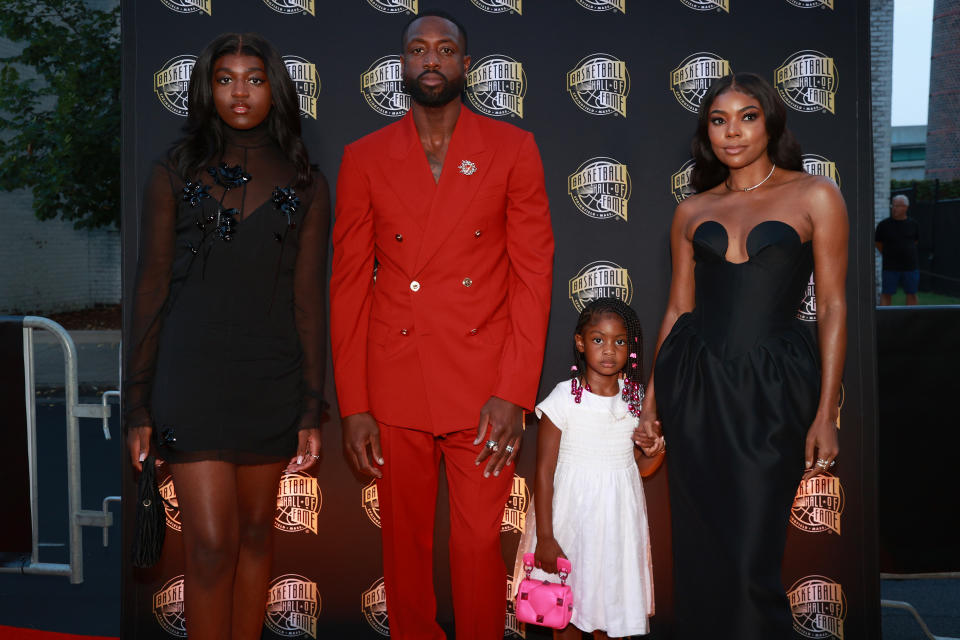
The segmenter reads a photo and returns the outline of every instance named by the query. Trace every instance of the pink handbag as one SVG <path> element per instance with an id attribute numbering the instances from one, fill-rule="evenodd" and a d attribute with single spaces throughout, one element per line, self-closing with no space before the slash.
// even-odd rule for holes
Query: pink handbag
<path id="1" fill-rule="evenodd" d="M 534 567 L 534 553 L 524 553 L 523 560 L 526 578 L 521 581 L 516 597 L 515 614 L 518 621 L 562 630 L 571 620 L 573 604 L 573 595 L 571 587 L 564 582 L 572 569 L 571 563 L 566 558 L 557 558 L 557 566 L 561 584 L 531 579 L 531 573 Z"/>

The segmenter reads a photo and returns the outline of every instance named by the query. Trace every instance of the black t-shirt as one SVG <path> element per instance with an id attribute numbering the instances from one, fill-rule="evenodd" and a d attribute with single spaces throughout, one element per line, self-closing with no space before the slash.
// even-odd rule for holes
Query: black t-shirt
<path id="1" fill-rule="evenodd" d="M 909 217 L 902 220 L 897 220 L 891 217 L 881 221 L 876 228 L 875 241 L 882 243 L 882 269 L 886 271 L 912 271 L 918 269 L 918 260 L 917 243 L 919 239 L 919 225 L 917 221 Z"/>

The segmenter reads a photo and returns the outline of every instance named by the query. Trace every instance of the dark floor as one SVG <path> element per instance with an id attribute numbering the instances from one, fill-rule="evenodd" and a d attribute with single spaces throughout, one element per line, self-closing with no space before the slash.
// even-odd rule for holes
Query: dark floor
<path id="1" fill-rule="evenodd" d="M 104 549 L 100 529 L 84 528 L 84 583 L 72 586 L 67 578 L 0 574 L 0 625 L 5 625 L 89 635 L 119 636 L 121 627 L 120 608 L 120 550 L 119 527 L 115 524 L 111 529 L 110 545 Z M 48 401 L 38 405 L 38 449 L 40 458 L 41 542 L 46 544 L 41 549 L 41 561 L 62 562 L 66 560 L 67 522 L 65 479 L 64 411 L 62 402 Z M 960 579 L 943 580 L 883 580 L 881 590 L 883 599 L 906 601 L 914 605 L 934 635 L 960 639 Z M 105 441 L 98 420 L 80 420 L 83 481 L 83 509 L 99 509 L 104 496 L 118 494 L 120 489 L 121 444 L 118 419 L 111 419 L 114 439 Z M 904 611 L 882 608 L 883 640 L 922 640 L 926 638 L 912 616 Z M 119 505 L 112 505 L 114 516 L 119 519 Z M 98 398 L 84 398 L 82 402 L 99 402 Z"/>

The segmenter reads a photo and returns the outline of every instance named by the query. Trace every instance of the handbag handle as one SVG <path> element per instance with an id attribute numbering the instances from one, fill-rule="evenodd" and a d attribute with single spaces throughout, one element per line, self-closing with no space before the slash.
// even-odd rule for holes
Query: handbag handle
<path id="1" fill-rule="evenodd" d="M 557 561 L 558 574 L 561 580 L 561 584 L 565 585 L 566 579 L 572 570 L 572 565 L 568 559 L 558 556 Z M 526 578 L 530 579 L 532 571 L 535 565 L 534 553 L 528 553 L 523 554 L 523 561 Z"/>

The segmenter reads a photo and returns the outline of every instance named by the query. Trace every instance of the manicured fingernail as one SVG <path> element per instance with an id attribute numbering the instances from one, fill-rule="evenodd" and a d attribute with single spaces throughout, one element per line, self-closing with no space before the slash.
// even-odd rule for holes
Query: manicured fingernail
<path id="1" fill-rule="evenodd" d="M 297 459 L 297 464 L 302 464 L 303 460 L 303 456 L 301 454 Z"/>
<path id="2" fill-rule="evenodd" d="M 805 468 L 808 469 L 811 467 L 811 460 L 810 462 L 809 460 L 805 462 Z"/>
<path id="3" fill-rule="evenodd" d="M 383 465 L 384 463 L 384 459 L 382 458 L 378 458 L 378 464 Z"/>
<path id="4" fill-rule="evenodd" d="M 487 478 L 491 475 L 490 474 L 489 472 L 484 472 L 484 477 Z"/>
<path id="5" fill-rule="evenodd" d="M 495 476 L 499 476 L 499 471 L 495 471 L 493 475 Z"/>
<path id="6" fill-rule="evenodd" d="M 139 456 L 139 462 L 144 462 L 147 456 L 146 452 L 141 452 Z"/>

